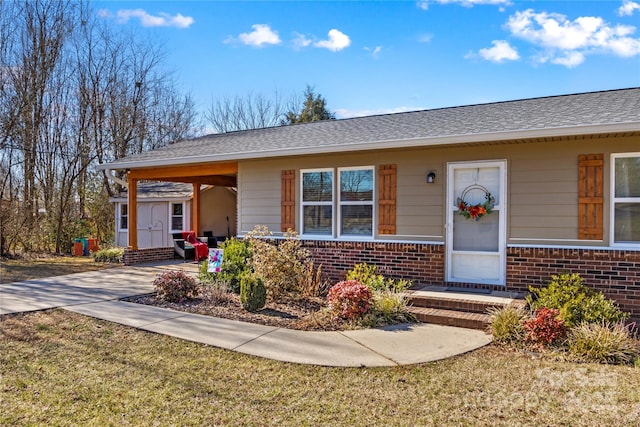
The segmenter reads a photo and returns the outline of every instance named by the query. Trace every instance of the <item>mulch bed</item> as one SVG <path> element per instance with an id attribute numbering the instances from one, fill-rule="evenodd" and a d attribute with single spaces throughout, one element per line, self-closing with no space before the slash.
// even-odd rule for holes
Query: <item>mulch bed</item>
<path id="1" fill-rule="evenodd" d="M 344 330 L 348 326 L 338 321 L 331 320 L 325 310 L 326 304 L 325 299 L 317 297 L 278 302 L 268 301 L 264 308 L 255 312 L 248 312 L 242 306 L 237 294 L 216 292 L 212 294 L 205 294 L 200 297 L 178 303 L 168 302 L 158 298 L 154 294 L 128 298 L 127 301 L 192 313 L 284 328 L 309 331 L 318 330 Z"/>

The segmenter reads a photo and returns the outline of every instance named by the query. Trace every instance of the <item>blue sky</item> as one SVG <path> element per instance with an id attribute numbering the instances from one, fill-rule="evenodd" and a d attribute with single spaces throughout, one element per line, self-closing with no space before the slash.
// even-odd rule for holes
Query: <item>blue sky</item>
<path id="1" fill-rule="evenodd" d="M 286 97 L 303 91 L 308 84 L 325 97 L 329 107 L 339 118 L 373 114 L 640 86 L 640 0 L 565 1 L 427 0 L 423 1 L 314 1 L 278 2 L 164 1 L 94 2 L 102 17 L 118 26 L 133 28 L 164 43 L 167 51 L 166 63 L 184 90 L 192 94 L 200 110 L 206 109 L 213 99 L 251 93 L 272 97 L 276 91 Z"/>

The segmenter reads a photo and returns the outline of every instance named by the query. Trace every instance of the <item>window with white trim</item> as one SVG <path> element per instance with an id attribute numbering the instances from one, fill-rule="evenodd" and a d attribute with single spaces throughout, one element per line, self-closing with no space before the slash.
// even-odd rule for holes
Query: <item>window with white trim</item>
<path id="1" fill-rule="evenodd" d="M 311 170 L 301 171 L 302 199 L 301 207 L 302 211 L 302 234 L 307 235 L 324 235 L 331 236 L 333 233 L 333 194 L 334 182 L 332 169 L 321 169 L 317 170 Z"/>
<path id="2" fill-rule="evenodd" d="M 127 230 L 128 228 L 128 205 L 126 204 L 120 204 L 119 226 L 120 231 L 121 230 Z"/>
<path id="3" fill-rule="evenodd" d="M 348 168 L 301 170 L 301 188 L 302 196 L 301 201 L 302 235 L 334 236 L 373 237 L 374 201 L 374 166 Z"/>
<path id="4" fill-rule="evenodd" d="M 174 231 L 182 231 L 184 224 L 183 218 L 184 218 L 183 211 L 184 213 L 184 207 L 183 203 L 171 203 L 171 229 Z"/>
<path id="5" fill-rule="evenodd" d="M 630 153 L 628 154 L 617 154 L 612 156 L 612 216 L 612 232 L 614 244 L 636 244 L 640 243 L 640 153 Z"/>
<path id="6" fill-rule="evenodd" d="M 357 168 L 342 168 L 338 169 L 339 177 L 339 209 L 340 227 L 339 234 L 342 236 L 373 236 L 373 213 L 374 199 L 373 195 L 374 187 L 374 167 Z"/>

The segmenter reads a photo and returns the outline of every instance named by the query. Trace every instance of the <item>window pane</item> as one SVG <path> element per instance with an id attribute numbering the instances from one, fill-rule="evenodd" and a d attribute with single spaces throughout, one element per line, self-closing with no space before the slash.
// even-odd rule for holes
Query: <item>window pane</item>
<path id="1" fill-rule="evenodd" d="M 305 206 L 303 210 L 303 234 L 314 234 L 331 235 L 332 231 L 332 206 Z"/>
<path id="2" fill-rule="evenodd" d="M 373 201 L 373 169 L 367 169 L 365 170 L 348 170 L 340 171 L 340 201 Z"/>
<path id="3" fill-rule="evenodd" d="M 120 229 L 124 229 L 123 230 L 128 228 L 128 217 L 126 216 L 121 216 L 120 221 Z"/>
<path id="4" fill-rule="evenodd" d="M 640 157 L 628 157 L 624 158 L 615 158 L 615 197 L 640 197 Z"/>
<path id="5" fill-rule="evenodd" d="M 333 177 L 333 173 L 329 171 L 324 172 L 307 172 L 303 173 L 303 193 L 302 197 L 304 202 L 319 202 L 321 201 L 332 202 Z"/>
<path id="6" fill-rule="evenodd" d="M 171 225 L 172 230 L 182 230 L 183 228 L 183 221 L 182 217 L 172 217 L 172 227 Z"/>
<path id="7" fill-rule="evenodd" d="M 124 216 L 128 215 L 128 205 L 121 205 L 121 215 Z"/>
<path id="8" fill-rule="evenodd" d="M 640 203 L 616 203 L 614 209 L 614 241 L 617 243 L 626 243 L 624 242 L 635 243 L 640 242 Z"/>
<path id="9" fill-rule="evenodd" d="M 373 228 L 372 211 L 373 207 L 370 205 L 346 205 L 341 207 L 341 235 L 371 236 Z"/>
<path id="10" fill-rule="evenodd" d="M 499 248 L 499 223 L 500 211 L 493 211 L 492 213 L 482 217 L 477 221 L 472 219 L 468 219 L 456 213 L 454 214 L 453 237 L 453 249 L 459 251 L 469 251 L 498 252 Z"/>
<path id="11" fill-rule="evenodd" d="M 183 214 L 183 207 L 182 203 L 177 203 L 179 204 L 172 204 L 172 211 L 173 211 L 172 215 L 177 216 L 182 216 Z"/>

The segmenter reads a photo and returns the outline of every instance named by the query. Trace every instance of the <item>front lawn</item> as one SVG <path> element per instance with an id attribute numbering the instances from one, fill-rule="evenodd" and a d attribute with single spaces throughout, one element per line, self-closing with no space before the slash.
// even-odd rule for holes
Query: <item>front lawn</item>
<path id="1" fill-rule="evenodd" d="M 84 272 L 105 269 L 111 266 L 107 263 L 95 262 L 92 257 L 78 257 L 49 255 L 43 256 L 30 255 L 15 259 L 0 259 L 0 283 L 9 283 L 19 281 Z"/>
<path id="2" fill-rule="evenodd" d="M 435 425 L 485 425 L 608 426 L 637 425 L 640 418 L 640 369 L 634 367 L 567 363 L 492 346 L 458 357 L 429 364 L 391 368 L 328 368 L 290 364 L 267 360 L 141 331 L 59 310 L 4 316 L 0 320 L 0 424 L 5 425 L 310 425 L 424 426 Z"/>

